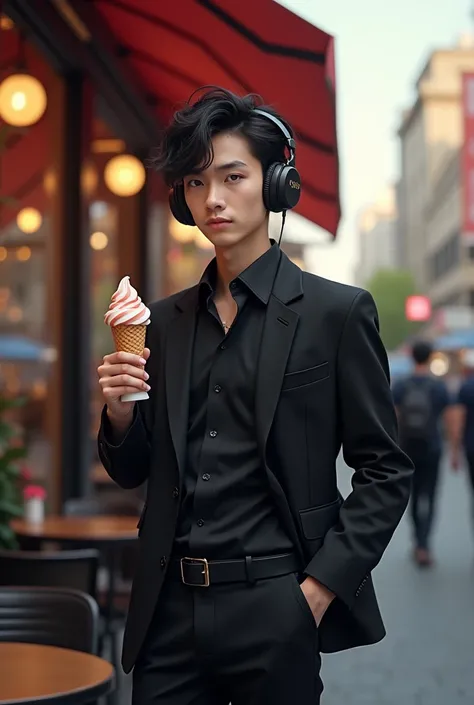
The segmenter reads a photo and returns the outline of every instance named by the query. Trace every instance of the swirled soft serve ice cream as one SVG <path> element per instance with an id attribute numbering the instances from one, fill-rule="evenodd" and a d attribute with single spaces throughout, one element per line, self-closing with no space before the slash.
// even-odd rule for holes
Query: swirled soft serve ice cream
<path id="1" fill-rule="evenodd" d="M 130 283 L 130 277 L 125 275 L 120 282 L 116 292 L 112 295 L 109 308 L 104 317 L 105 323 L 111 327 L 114 339 L 116 351 L 123 351 L 142 356 L 145 345 L 146 326 L 150 323 L 150 310 L 142 301 L 137 291 Z M 148 398 L 148 393 L 138 391 L 133 395 L 122 395 L 122 401 L 129 401 Z"/>

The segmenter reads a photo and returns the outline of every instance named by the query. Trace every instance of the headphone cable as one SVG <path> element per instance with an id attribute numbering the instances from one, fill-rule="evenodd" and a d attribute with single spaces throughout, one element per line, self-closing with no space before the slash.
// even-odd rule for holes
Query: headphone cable
<path id="1" fill-rule="evenodd" d="M 280 234 L 278 242 L 278 246 L 280 247 L 281 245 L 282 237 L 286 219 L 286 211 L 285 209 L 282 213 L 282 222 Z"/>

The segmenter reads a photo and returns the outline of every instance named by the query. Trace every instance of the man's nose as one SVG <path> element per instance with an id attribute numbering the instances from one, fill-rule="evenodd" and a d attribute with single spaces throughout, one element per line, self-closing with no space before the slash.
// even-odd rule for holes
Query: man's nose
<path id="1" fill-rule="evenodd" d="M 223 209 L 225 206 L 225 202 L 221 191 L 217 185 L 210 185 L 207 192 L 206 205 L 209 210 L 213 211 L 216 209 Z"/>

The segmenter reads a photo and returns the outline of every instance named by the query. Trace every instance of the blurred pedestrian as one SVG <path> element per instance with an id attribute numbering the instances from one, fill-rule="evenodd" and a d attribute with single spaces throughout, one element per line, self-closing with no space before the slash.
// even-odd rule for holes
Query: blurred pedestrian
<path id="1" fill-rule="evenodd" d="M 452 469 L 456 471 L 461 467 L 461 459 L 464 451 L 472 491 L 473 503 L 473 517 L 474 515 L 474 349 L 466 351 L 463 360 L 464 374 L 465 378 L 461 385 L 457 395 L 454 422 L 454 434 L 451 456 Z"/>
<path id="2" fill-rule="evenodd" d="M 448 412 L 451 402 L 451 397 L 445 383 L 431 374 L 430 365 L 433 349 L 429 342 L 420 340 L 413 344 L 412 355 L 415 367 L 413 373 L 404 379 L 398 380 L 393 387 L 393 395 L 399 421 L 400 445 L 412 460 L 415 466 L 415 471 L 412 481 L 411 510 L 414 532 L 414 560 L 421 566 L 430 566 L 433 561 L 430 545 L 430 540 L 434 517 L 440 463 L 443 447 L 443 420 L 445 424 L 445 433 L 449 433 L 450 423 Z"/>

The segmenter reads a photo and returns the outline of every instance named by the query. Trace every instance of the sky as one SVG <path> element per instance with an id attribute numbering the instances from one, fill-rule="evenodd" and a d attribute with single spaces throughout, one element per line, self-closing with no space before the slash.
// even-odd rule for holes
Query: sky
<path id="1" fill-rule="evenodd" d="M 399 174 L 398 139 L 396 135 L 402 111 L 413 103 L 415 96 L 414 84 L 432 49 L 454 46 L 461 34 L 473 31 L 474 25 L 470 11 L 472 0 L 372 0 L 278 0 L 282 5 L 336 37 L 337 108 L 341 174 L 340 180 L 343 217 L 336 242 L 329 245 L 312 247 L 308 259 L 308 269 L 329 278 L 353 284 L 353 270 L 358 257 L 357 228 L 357 215 L 361 208 L 377 199 L 388 184 L 395 182 Z"/>

